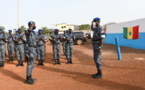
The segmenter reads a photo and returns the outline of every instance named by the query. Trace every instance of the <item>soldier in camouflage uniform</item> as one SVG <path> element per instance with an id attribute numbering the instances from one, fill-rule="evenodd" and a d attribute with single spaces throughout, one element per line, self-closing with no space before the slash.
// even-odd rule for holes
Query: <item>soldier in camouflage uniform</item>
<path id="1" fill-rule="evenodd" d="M 67 36 L 66 31 L 64 31 L 63 38 L 63 52 L 65 57 L 66 55 L 66 47 L 65 49 L 66 45 L 66 41 L 67 43 L 66 36 Z"/>
<path id="2" fill-rule="evenodd" d="M 27 58 L 28 56 L 27 68 L 27 72 L 26 83 L 31 84 L 35 84 L 33 83 L 37 80 L 36 79 L 32 79 L 32 73 L 34 66 L 37 54 L 36 53 L 36 49 L 37 45 L 36 40 L 36 36 L 34 32 L 32 31 L 36 29 L 35 22 L 31 21 L 29 22 L 28 23 L 28 27 L 29 27 L 27 35 L 26 35 L 28 47 L 28 54 Z"/>
<path id="3" fill-rule="evenodd" d="M 67 52 L 66 56 L 67 60 L 67 64 L 71 63 L 72 65 L 72 59 L 73 51 L 73 47 L 74 35 L 72 35 L 72 29 L 69 29 L 69 32 L 67 36 L 66 37 L 67 42 L 66 43 L 66 52 L 67 50 L 66 54 Z"/>
<path id="4" fill-rule="evenodd" d="M 93 78 L 102 78 L 102 71 L 101 56 L 101 52 L 102 50 L 105 37 L 105 35 L 104 31 L 100 25 L 100 18 L 94 18 L 94 20 L 92 22 L 91 28 L 93 32 L 94 32 L 92 41 L 93 45 L 94 56 L 94 60 L 98 71 L 98 73 L 93 75 Z M 93 27 L 93 23 L 97 24 L 95 25 L 97 26 Z"/>
<path id="5" fill-rule="evenodd" d="M 60 55 L 61 51 L 60 44 L 62 40 L 62 38 L 59 34 L 59 29 L 55 29 L 54 34 L 52 37 L 53 44 L 54 46 L 53 45 L 54 49 L 54 56 L 55 64 L 53 65 L 60 64 Z"/>
<path id="6" fill-rule="evenodd" d="M 52 45 L 53 55 L 53 61 L 54 59 L 54 45 L 52 39 L 54 35 L 55 34 L 51 34 L 49 38 L 49 42 L 50 41 Z"/>
<path id="7" fill-rule="evenodd" d="M 21 35 L 21 30 L 19 27 L 18 32 L 17 36 L 16 34 L 14 41 L 15 39 L 16 45 L 16 54 L 18 62 L 17 66 L 16 64 L 17 67 L 21 65 L 22 66 L 24 66 L 23 62 L 24 58 L 24 44 L 26 41 L 26 36 L 22 34 Z"/>
<path id="8" fill-rule="evenodd" d="M 14 45 L 14 36 L 12 34 L 12 30 L 9 30 L 9 35 L 6 37 L 8 37 L 7 41 L 8 40 L 7 48 L 8 50 L 9 58 L 8 62 L 11 61 L 13 61 L 13 57 Z"/>
<path id="9" fill-rule="evenodd" d="M 15 39 L 14 41 L 14 46 L 15 58 L 16 56 L 16 44 Z M 14 36 L 14 38 L 14 40 L 16 36 L 17 36 L 18 33 L 17 29 Z"/>
<path id="10" fill-rule="evenodd" d="M 0 67 L 4 67 L 5 57 L 5 46 L 6 38 L 3 33 L 2 29 L 0 27 Z"/>
<path id="11" fill-rule="evenodd" d="M 44 64 L 43 65 L 45 54 L 45 44 L 47 39 L 43 33 L 43 30 L 41 29 L 39 29 L 39 34 L 37 36 L 37 50 L 38 62 L 38 66 L 41 65 L 43 66 Z"/>

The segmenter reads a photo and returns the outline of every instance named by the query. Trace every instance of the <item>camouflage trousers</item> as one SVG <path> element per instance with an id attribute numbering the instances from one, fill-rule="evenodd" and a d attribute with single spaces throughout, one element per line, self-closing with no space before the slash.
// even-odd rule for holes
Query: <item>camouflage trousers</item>
<path id="1" fill-rule="evenodd" d="M 27 71 L 26 72 L 29 77 L 32 73 L 34 66 L 37 54 L 36 53 L 36 48 L 34 47 L 28 47 L 28 53 L 29 57 L 27 63 Z"/>
<path id="2" fill-rule="evenodd" d="M 94 43 L 93 41 L 93 45 L 94 59 L 95 63 L 98 70 L 101 70 L 102 69 L 101 56 L 101 51 L 99 54 L 99 47 L 101 43 L 97 41 L 95 41 Z"/>
<path id="3" fill-rule="evenodd" d="M 55 60 L 59 60 L 60 59 L 60 55 L 61 51 L 60 44 L 54 44 L 53 48 L 54 50 L 54 58 Z"/>
<path id="4" fill-rule="evenodd" d="M 45 45 L 40 45 L 42 46 L 37 46 L 37 56 L 39 61 L 42 60 L 40 61 L 44 61 L 45 53 Z"/>
<path id="5" fill-rule="evenodd" d="M 5 49 L 6 51 L 5 46 L 4 44 L 2 45 L 0 45 L 0 62 L 3 61 L 4 63 L 5 59 Z"/>
<path id="6" fill-rule="evenodd" d="M 73 43 L 66 43 L 66 58 L 68 59 L 72 59 L 73 51 Z"/>
<path id="7" fill-rule="evenodd" d="M 68 41 L 63 41 L 63 52 L 65 56 L 66 54 L 66 42 Z"/>
<path id="8" fill-rule="evenodd" d="M 10 58 L 14 57 L 13 56 L 14 47 L 14 43 L 8 43 L 7 46 L 9 57 Z"/>
<path id="9" fill-rule="evenodd" d="M 24 45 L 22 44 L 20 45 L 16 45 L 15 49 L 16 47 L 16 56 L 18 61 L 23 61 L 24 59 Z"/>

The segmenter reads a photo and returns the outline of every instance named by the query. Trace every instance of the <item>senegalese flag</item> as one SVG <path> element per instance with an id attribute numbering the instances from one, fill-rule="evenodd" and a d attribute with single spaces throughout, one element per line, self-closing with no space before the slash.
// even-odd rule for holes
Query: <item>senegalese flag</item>
<path id="1" fill-rule="evenodd" d="M 139 26 L 135 26 L 133 27 L 125 27 L 123 28 L 124 38 L 129 39 L 139 39 Z"/>

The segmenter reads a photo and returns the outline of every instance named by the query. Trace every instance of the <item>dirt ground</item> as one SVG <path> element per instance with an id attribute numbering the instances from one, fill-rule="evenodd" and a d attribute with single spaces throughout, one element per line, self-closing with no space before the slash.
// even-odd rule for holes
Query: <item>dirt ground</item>
<path id="1" fill-rule="evenodd" d="M 145 50 L 141 50 L 124 47 L 121 47 L 122 56 L 122 60 L 121 61 L 117 60 L 117 58 L 116 47 L 112 45 L 104 45 L 102 56 L 103 74 L 103 78 L 101 79 L 94 79 L 92 78 L 92 74 L 96 73 L 96 68 L 95 64 L 93 60 L 93 53 L 92 46 L 91 42 L 87 42 L 82 45 L 74 45 L 74 49 L 73 62 L 74 64 L 70 65 L 72 64 L 67 65 L 66 62 L 65 57 L 61 55 L 61 65 L 53 65 L 54 61 L 51 59 L 53 58 L 52 51 L 52 47 L 50 43 L 47 43 L 47 48 L 45 62 L 45 66 L 37 66 L 38 61 L 35 62 L 35 67 L 33 71 L 33 78 L 37 78 L 37 82 L 33 85 L 29 85 L 25 83 L 26 73 L 26 61 L 24 67 L 16 67 L 17 61 L 15 57 L 15 61 L 6 63 L 4 68 L 0 68 L 0 90 L 109 90 L 145 90 Z M 8 57 L 7 56 L 6 61 L 7 61 Z"/>

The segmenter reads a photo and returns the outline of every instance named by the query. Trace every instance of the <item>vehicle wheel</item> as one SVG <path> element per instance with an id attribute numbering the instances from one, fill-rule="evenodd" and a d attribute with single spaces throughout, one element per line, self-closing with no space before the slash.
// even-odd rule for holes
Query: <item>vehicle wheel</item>
<path id="1" fill-rule="evenodd" d="M 80 45 L 84 42 L 80 39 L 77 40 L 77 45 Z"/>

